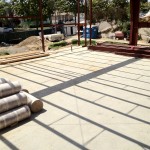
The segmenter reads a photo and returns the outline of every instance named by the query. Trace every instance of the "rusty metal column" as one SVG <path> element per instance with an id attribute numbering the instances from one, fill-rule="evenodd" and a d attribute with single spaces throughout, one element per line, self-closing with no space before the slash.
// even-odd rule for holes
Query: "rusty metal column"
<path id="1" fill-rule="evenodd" d="M 45 52 L 44 38 L 43 24 L 43 20 L 42 7 L 42 0 L 39 0 L 39 9 L 40 19 L 41 31 L 42 45 L 43 52 Z"/>
<path id="2" fill-rule="evenodd" d="M 136 46 L 137 45 L 138 37 L 138 25 L 139 19 L 140 5 L 140 0 L 130 0 L 130 8 L 131 20 L 130 24 L 131 22 L 130 29 L 130 43 L 128 44 Z"/>
<path id="3" fill-rule="evenodd" d="M 55 12 L 55 33 L 57 33 L 57 29 L 56 22 L 56 10 Z M 58 15 L 57 14 L 57 16 L 58 16 Z"/>
<path id="4" fill-rule="evenodd" d="M 91 41 L 92 37 L 92 25 L 93 15 L 92 4 L 92 0 L 90 0 L 90 46 L 92 43 Z"/>
<path id="5" fill-rule="evenodd" d="M 76 1 L 78 2 L 78 46 L 80 46 L 80 0 Z"/>
<path id="6" fill-rule="evenodd" d="M 87 24 L 86 20 L 87 22 L 87 0 L 85 0 L 85 48 L 87 45 L 87 35 L 86 34 Z"/>

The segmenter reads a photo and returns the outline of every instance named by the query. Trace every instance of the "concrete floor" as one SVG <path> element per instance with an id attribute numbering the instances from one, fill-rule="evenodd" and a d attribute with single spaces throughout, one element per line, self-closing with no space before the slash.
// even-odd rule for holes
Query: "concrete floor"
<path id="1" fill-rule="evenodd" d="M 116 55 L 109 53 L 95 52 L 89 51 L 84 48 L 74 47 L 72 52 L 69 48 L 61 52 L 48 57 L 25 61 L 0 67 L 0 77 L 8 78 L 12 80 L 17 80 L 21 82 L 24 88 L 28 89 L 33 95 L 42 99 L 44 103 L 44 110 L 38 114 L 33 114 L 31 118 L 24 121 L 13 127 L 2 130 L 0 136 L 0 150 L 5 150 L 9 149 L 18 150 L 74 150 L 79 149 L 102 150 L 146 150 L 150 149 L 150 60 L 146 59 L 138 59 Z"/>

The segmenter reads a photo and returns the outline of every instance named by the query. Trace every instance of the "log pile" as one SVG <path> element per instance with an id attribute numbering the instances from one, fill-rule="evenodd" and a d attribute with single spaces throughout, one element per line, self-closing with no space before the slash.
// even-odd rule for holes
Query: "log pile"
<path id="1" fill-rule="evenodd" d="M 39 111 L 43 109 L 43 102 L 37 98 L 26 92 L 28 92 L 27 90 L 23 90 L 21 85 L 18 81 L 12 82 L 4 78 L 0 78 L 0 130 L 4 128 L 8 127 L 17 123 L 19 123 L 18 122 L 30 117 L 31 116 L 31 112 L 34 113 Z"/>

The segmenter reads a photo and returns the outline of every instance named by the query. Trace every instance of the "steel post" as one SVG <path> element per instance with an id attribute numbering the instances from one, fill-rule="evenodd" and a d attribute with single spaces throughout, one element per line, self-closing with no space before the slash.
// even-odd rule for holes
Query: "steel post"
<path id="1" fill-rule="evenodd" d="M 43 24 L 43 20 L 42 7 L 42 0 L 39 0 L 39 9 L 40 19 L 41 33 L 42 47 L 44 53 L 45 51 L 44 38 Z"/>
<path id="2" fill-rule="evenodd" d="M 131 18 L 130 33 L 130 43 L 128 44 L 133 45 L 135 45 L 133 46 L 137 45 L 138 37 L 138 27 L 139 19 L 140 5 L 140 0 L 130 0 L 130 10 Z"/>
<path id="3" fill-rule="evenodd" d="M 90 0 L 90 46 L 92 43 L 91 41 L 92 37 L 92 25 L 93 15 L 92 4 L 92 0 Z"/>
<path id="4" fill-rule="evenodd" d="M 87 0 L 85 0 L 85 48 L 87 45 L 87 36 L 86 32 L 87 28 L 87 21 L 86 23 L 87 19 Z"/>
<path id="5" fill-rule="evenodd" d="M 80 0 L 78 0 L 78 9 L 77 7 L 78 13 L 78 46 L 80 46 Z"/>

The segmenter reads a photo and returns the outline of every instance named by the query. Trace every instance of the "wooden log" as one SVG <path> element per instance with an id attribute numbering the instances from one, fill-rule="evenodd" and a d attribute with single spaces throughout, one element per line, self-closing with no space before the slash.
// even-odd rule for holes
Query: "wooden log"
<path id="1" fill-rule="evenodd" d="M 9 111 L 0 115 L 0 129 L 2 129 L 12 125 L 16 123 L 18 123 L 18 122 L 30 117 L 31 116 L 31 112 L 29 107 L 26 105 L 21 107 L 20 107 L 11 111 Z"/>
<path id="2" fill-rule="evenodd" d="M 23 93 L 25 93 L 27 97 L 28 101 L 28 105 L 33 113 L 35 113 L 41 111 L 43 108 L 43 102 L 39 99 L 35 97 L 30 94 L 23 91 Z"/>
<path id="3" fill-rule="evenodd" d="M 20 92 L 20 93 L 9 96 L 4 98 L 0 99 L 0 113 L 10 110 L 10 109 L 18 107 L 26 104 L 27 106 L 27 101 L 28 103 L 27 98 L 27 97 L 24 93 Z"/>
<path id="4" fill-rule="evenodd" d="M 0 78 L 0 84 L 6 83 L 11 81 L 9 81 L 9 80 L 4 78 Z"/>
<path id="5" fill-rule="evenodd" d="M 13 82 L 10 82 L 2 84 L 0 84 L 0 98 L 12 95 L 20 92 L 22 88 L 20 83 L 17 81 Z"/>
<path id="6" fill-rule="evenodd" d="M 28 93 L 30 92 L 26 89 L 23 89 L 21 90 L 27 93 Z"/>

